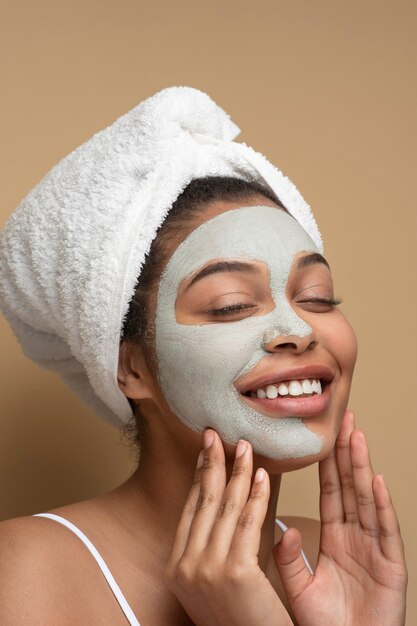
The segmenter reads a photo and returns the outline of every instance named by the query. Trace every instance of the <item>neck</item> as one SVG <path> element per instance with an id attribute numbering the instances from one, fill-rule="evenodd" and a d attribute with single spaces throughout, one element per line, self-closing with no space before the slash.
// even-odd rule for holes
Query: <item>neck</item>
<path id="1" fill-rule="evenodd" d="M 149 529 L 150 542 L 149 547 L 161 566 L 165 566 L 169 557 L 178 523 L 191 487 L 198 453 L 198 447 L 193 454 L 187 453 L 178 446 L 170 446 L 169 451 L 163 446 L 152 446 L 152 453 L 146 449 L 142 452 L 139 466 L 130 479 L 113 493 L 118 500 L 117 507 L 120 519 L 128 531 L 137 539 L 139 531 L 141 536 Z M 276 511 L 280 487 L 281 475 L 274 475 L 270 477 L 271 493 L 267 512 L 261 535 L 260 549 L 258 556 L 261 569 L 266 570 L 274 543 Z M 226 474 L 230 475 L 231 463 Z M 153 532 L 157 527 L 158 533 Z"/>
<path id="2" fill-rule="evenodd" d="M 120 487 L 104 496 L 98 498 L 101 514 L 109 518 L 112 538 L 117 534 L 125 539 L 117 547 L 117 551 L 128 570 L 134 572 L 132 591 L 133 597 L 137 592 L 137 580 L 149 581 L 149 586 L 143 591 L 147 599 L 146 606 L 141 605 L 142 615 L 160 616 L 160 623 L 169 623 L 188 626 L 192 623 L 177 599 L 166 587 L 164 580 L 164 572 L 170 556 L 177 527 L 192 483 L 196 462 L 201 445 L 201 437 L 181 443 L 180 438 L 176 441 L 169 437 L 154 437 L 152 444 L 142 450 L 139 466 L 132 476 Z M 262 529 L 258 556 L 260 568 L 267 574 L 275 571 L 271 554 L 274 543 L 275 529 L 275 515 L 279 492 L 281 475 L 273 475 L 271 479 L 271 494 L 267 513 Z"/>

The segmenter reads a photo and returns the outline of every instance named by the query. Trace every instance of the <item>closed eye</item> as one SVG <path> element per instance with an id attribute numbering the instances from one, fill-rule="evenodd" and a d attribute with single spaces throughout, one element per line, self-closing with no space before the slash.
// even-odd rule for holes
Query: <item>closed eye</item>
<path id="1" fill-rule="evenodd" d="M 343 301 L 339 298 L 329 297 L 331 298 L 310 297 L 303 300 L 297 300 L 297 305 L 304 305 L 303 309 L 304 308 L 313 312 L 323 312 L 324 310 L 328 311 L 341 304 Z"/>
<path id="2" fill-rule="evenodd" d="M 255 309 L 257 307 L 254 305 L 249 305 L 241 303 L 237 303 L 235 304 L 226 306 L 221 308 L 205 311 L 206 314 L 214 317 L 217 316 L 221 317 L 222 316 L 232 315 L 238 313 L 242 311 L 251 309 Z"/>

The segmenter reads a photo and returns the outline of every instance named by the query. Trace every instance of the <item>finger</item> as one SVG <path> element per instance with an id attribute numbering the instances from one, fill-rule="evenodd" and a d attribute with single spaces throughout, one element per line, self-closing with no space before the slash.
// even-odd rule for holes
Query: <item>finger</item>
<path id="1" fill-rule="evenodd" d="M 365 532 L 373 537 L 379 536 L 379 528 L 372 486 L 374 473 L 371 466 L 369 453 L 364 433 L 359 430 L 355 430 L 352 434 L 350 440 L 353 482 L 356 496 L 358 515 L 360 523 Z"/>
<path id="2" fill-rule="evenodd" d="M 373 484 L 373 489 L 380 534 L 380 543 L 381 549 L 385 557 L 392 562 L 403 562 L 404 558 L 404 548 L 402 540 L 397 516 L 391 500 L 391 498 L 382 475 L 374 475 Z"/>
<path id="3" fill-rule="evenodd" d="M 225 491 L 212 532 L 208 546 L 214 553 L 221 554 L 228 554 L 236 529 L 237 522 L 247 502 L 251 487 L 252 471 L 253 464 L 252 457 L 252 450 L 251 446 L 247 441 L 240 440 L 236 449 L 236 454 L 231 477 Z"/>
<path id="4" fill-rule="evenodd" d="M 200 490 L 201 469 L 204 459 L 204 453 L 202 449 L 198 458 L 195 472 L 193 482 L 182 512 L 175 536 L 172 550 L 170 560 L 171 563 L 177 563 L 181 558 L 186 547 L 193 518 L 195 514 L 195 510 Z"/>
<path id="5" fill-rule="evenodd" d="M 263 468 L 258 468 L 256 472 L 250 493 L 249 498 L 238 519 L 229 554 L 231 560 L 236 563 L 245 564 L 253 564 L 258 562 L 258 555 L 261 537 L 261 532 L 268 507 L 270 492 L 269 476 Z"/>
<path id="6" fill-rule="evenodd" d="M 190 529 L 186 550 L 195 555 L 200 553 L 206 546 L 216 518 L 224 492 L 226 480 L 225 459 L 224 451 L 222 442 L 218 434 L 213 429 L 207 429 L 204 434 L 204 446 L 203 463 L 201 468 L 200 487 L 198 498 L 195 506 L 195 510 Z"/>
<path id="7" fill-rule="evenodd" d="M 354 416 L 351 411 L 346 411 L 338 437 L 336 441 L 336 457 L 342 491 L 342 497 L 345 521 L 349 523 L 354 523 L 358 521 L 357 501 L 353 481 L 353 476 L 350 447 L 350 437 L 355 427 Z"/>
<path id="8" fill-rule="evenodd" d="M 289 528 L 283 535 L 280 541 L 275 547 L 273 553 L 276 565 L 280 575 L 287 597 L 290 602 L 301 594 L 313 580 L 313 577 L 309 570 L 303 557 L 301 534 L 296 528 Z"/>
<path id="9" fill-rule="evenodd" d="M 327 524 L 338 523 L 344 523 L 345 519 L 341 492 L 341 488 L 334 448 L 329 455 L 319 463 L 320 500 L 320 515 L 322 527 Z"/>

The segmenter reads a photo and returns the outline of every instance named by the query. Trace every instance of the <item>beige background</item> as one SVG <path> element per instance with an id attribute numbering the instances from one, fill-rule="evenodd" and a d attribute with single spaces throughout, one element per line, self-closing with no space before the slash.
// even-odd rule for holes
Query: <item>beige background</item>
<path id="1" fill-rule="evenodd" d="M 416 188 L 417 6 L 405 0 L 317 0 L 199 1 L 68 0 L 1 0 L 1 70 L 0 129 L 1 145 L 0 226 L 18 202 L 56 161 L 92 134 L 160 88 L 175 84 L 192 85 L 206 91 L 224 107 L 244 130 L 242 138 L 275 161 L 291 176 L 315 210 L 345 310 L 359 335 L 360 355 L 350 404 L 369 437 L 376 470 L 383 471 L 397 505 L 407 549 L 411 590 L 416 581 L 416 445 L 417 441 L 416 386 Z M 29 514 L 102 492 L 120 483 L 133 470 L 133 459 L 115 431 L 90 413 L 53 374 L 43 371 L 23 357 L 3 318 L 0 322 L 1 344 L 0 518 Z M 280 512 L 317 516 L 317 480 L 315 467 L 286 476 Z M 417 624 L 417 609 L 411 592 L 408 625 Z"/>

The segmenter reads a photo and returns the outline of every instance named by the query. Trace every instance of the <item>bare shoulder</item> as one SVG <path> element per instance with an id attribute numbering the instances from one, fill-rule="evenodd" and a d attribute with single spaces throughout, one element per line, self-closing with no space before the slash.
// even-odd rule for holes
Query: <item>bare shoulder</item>
<path id="1" fill-rule="evenodd" d="M 6 625 L 30 623 L 35 624 L 49 623 L 58 614 L 59 588 L 62 583 L 63 568 L 62 563 L 66 548 L 65 538 L 61 541 L 61 529 L 41 518 L 29 517 L 22 517 L 0 522 L 0 624 Z M 58 555 L 61 550 L 61 559 Z M 67 623 L 63 619 L 61 623 Z"/>
<path id="2" fill-rule="evenodd" d="M 35 626 L 48 623 L 70 624 L 74 622 L 74 596 L 81 591 L 83 579 L 83 554 L 78 552 L 78 547 L 64 527 L 44 518 L 32 517 L 22 517 L 0 522 L 0 625 L 5 626 L 17 626 L 29 623 Z"/>
<path id="3" fill-rule="evenodd" d="M 47 564 L 49 560 L 50 553 L 56 544 L 54 540 L 54 530 L 39 522 L 42 520 L 32 517 L 21 517 L 4 521 L 0 523 L 0 572 L 3 577 L 6 572 L 12 575 L 18 570 L 29 572 L 34 567 L 38 572 L 43 560 Z"/>
<path id="4" fill-rule="evenodd" d="M 280 516 L 280 520 L 287 526 L 296 528 L 301 532 L 303 544 L 303 549 L 310 563 L 314 567 L 317 561 L 319 549 L 320 535 L 320 521 L 315 519 L 295 516 Z M 277 540 L 282 536 L 282 531 L 277 527 Z"/>
<path id="5" fill-rule="evenodd" d="M 50 520 L 31 516 L 16 518 L 4 521 L 0 523 L 0 551 L 1 555 L 0 564 L 0 568 L 4 569 L 7 560 L 15 567 L 20 567 L 28 572 L 36 564 L 37 568 L 43 563 L 46 565 L 50 562 L 50 557 L 61 547 L 62 531 L 61 527 L 56 524 L 51 524 Z"/>

